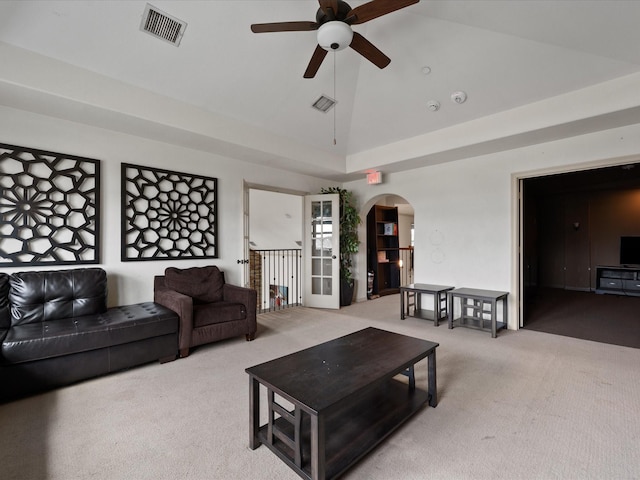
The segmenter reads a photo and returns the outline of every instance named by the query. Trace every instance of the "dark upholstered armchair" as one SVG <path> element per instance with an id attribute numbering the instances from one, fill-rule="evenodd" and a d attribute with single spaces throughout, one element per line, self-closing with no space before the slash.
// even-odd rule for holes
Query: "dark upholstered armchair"
<path id="1" fill-rule="evenodd" d="M 255 290 L 232 285 L 225 283 L 224 274 L 215 266 L 182 269 L 166 268 L 164 276 L 156 276 L 154 280 L 154 301 L 176 312 L 180 316 L 179 349 L 180 358 L 188 356 L 190 348 L 196 346 L 244 334 L 248 341 L 254 340 L 257 328 L 256 313 L 257 294 Z"/>

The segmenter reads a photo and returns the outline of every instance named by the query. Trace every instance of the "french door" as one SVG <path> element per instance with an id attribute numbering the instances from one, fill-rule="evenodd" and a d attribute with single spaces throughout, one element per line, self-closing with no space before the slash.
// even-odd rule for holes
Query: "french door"
<path id="1" fill-rule="evenodd" d="M 319 194 L 305 196 L 305 235 L 303 243 L 304 273 L 304 306 L 316 308 L 339 308 L 340 289 L 339 262 L 340 255 L 339 248 L 339 194 Z"/>

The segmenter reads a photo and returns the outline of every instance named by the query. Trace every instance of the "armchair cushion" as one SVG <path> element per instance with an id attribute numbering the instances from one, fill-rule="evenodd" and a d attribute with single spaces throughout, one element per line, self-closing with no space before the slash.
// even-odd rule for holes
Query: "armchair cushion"
<path id="1" fill-rule="evenodd" d="M 194 305 L 193 314 L 193 326 L 196 328 L 216 323 L 222 323 L 232 321 L 243 320 L 247 318 L 247 311 L 245 305 L 238 303 L 234 303 L 223 301 L 206 304 Z"/>
<path id="2" fill-rule="evenodd" d="M 165 282 L 167 287 L 173 290 L 193 298 L 200 302 L 206 303 L 217 302 L 223 300 L 223 292 L 224 278 L 219 269 L 215 266 L 209 266 L 205 267 L 194 267 L 186 269 L 181 269 L 170 267 L 165 270 Z"/>

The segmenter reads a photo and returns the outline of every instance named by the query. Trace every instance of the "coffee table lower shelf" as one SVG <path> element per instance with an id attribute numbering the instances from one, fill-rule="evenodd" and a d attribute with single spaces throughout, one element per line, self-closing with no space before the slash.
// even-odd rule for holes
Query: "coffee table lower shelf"
<path id="1" fill-rule="evenodd" d="M 428 404 L 429 396 L 427 392 L 418 388 L 411 390 L 406 383 L 391 379 L 369 392 L 360 396 L 347 406 L 339 408 L 325 417 L 325 469 L 327 479 L 336 478 L 376 446 L 414 414 Z M 300 469 L 293 460 L 295 454 L 290 447 L 275 437 L 273 445 L 268 442 L 267 425 L 261 426 L 259 433 L 260 442 L 271 450 L 291 468 L 303 478 L 311 479 L 311 462 L 310 415 L 304 414 L 302 422 L 302 464 Z M 279 417 L 274 423 L 289 436 L 293 438 L 293 425 Z"/>

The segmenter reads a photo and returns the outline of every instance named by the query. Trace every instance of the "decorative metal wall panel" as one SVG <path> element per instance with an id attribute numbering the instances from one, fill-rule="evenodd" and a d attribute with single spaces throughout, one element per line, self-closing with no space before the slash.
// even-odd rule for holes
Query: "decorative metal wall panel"
<path id="1" fill-rule="evenodd" d="M 218 258 L 217 240 L 217 179 L 213 178 L 127 164 L 122 164 L 122 261 L 132 261 L 173 259 Z"/>
<path id="2" fill-rule="evenodd" d="M 100 213 L 100 164 L 98 160 L 4 144 L 0 144 L 0 267 L 10 267 L 22 265 L 47 265 L 92 264 L 99 263 L 100 243 L 99 221 Z"/>

